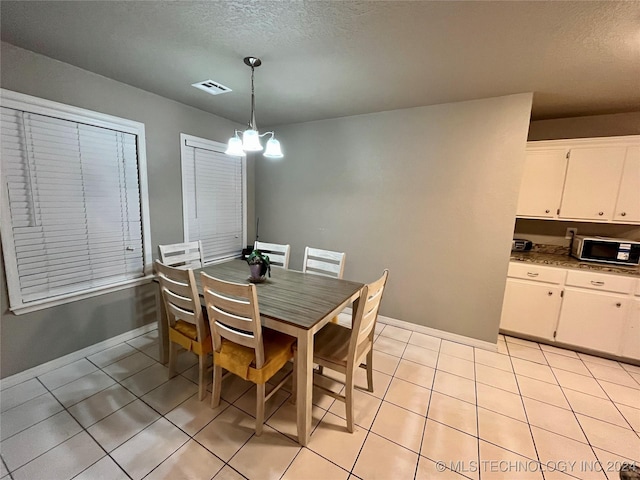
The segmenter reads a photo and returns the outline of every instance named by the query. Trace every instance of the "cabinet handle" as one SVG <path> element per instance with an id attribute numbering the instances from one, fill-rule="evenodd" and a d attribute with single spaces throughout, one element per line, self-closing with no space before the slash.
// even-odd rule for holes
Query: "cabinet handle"
<path id="1" fill-rule="evenodd" d="M 548 293 L 549 296 L 552 296 L 553 294 L 552 290 L 551 292 L 550 290 Z"/>
<path id="2" fill-rule="evenodd" d="M 603 216 L 604 212 L 601 211 L 599 212 L 598 213 L 599 216 Z"/>
<path id="3" fill-rule="evenodd" d="M 551 210 L 547 209 L 546 208 L 545 213 L 550 213 L 550 211 Z"/>
<path id="4" fill-rule="evenodd" d="M 595 286 L 604 286 L 605 284 L 605 282 L 603 281 L 593 281 L 593 279 L 590 283 Z"/>
<path id="5" fill-rule="evenodd" d="M 616 307 L 619 308 L 621 307 L 621 303 L 619 301 L 617 304 L 616 302 Z"/>
<path id="6" fill-rule="evenodd" d="M 624 217 L 625 215 L 626 217 L 626 212 L 621 212 L 621 214 L 620 215 Z"/>
<path id="7" fill-rule="evenodd" d="M 528 272 L 527 271 L 527 276 L 532 277 L 537 277 L 539 274 L 540 273 Z"/>

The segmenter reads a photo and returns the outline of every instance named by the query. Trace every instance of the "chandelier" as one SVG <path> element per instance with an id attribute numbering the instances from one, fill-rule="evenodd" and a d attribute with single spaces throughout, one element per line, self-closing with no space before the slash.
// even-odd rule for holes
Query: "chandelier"
<path id="1" fill-rule="evenodd" d="M 229 155 L 240 156 L 245 156 L 247 152 L 263 151 L 263 147 L 260 142 L 260 138 L 271 134 L 271 138 L 267 141 L 264 156 L 270 158 L 282 158 L 283 156 L 279 141 L 275 139 L 273 131 L 260 134 L 256 125 L 255 112 L 254 73 L 255 68 L 259 67 L 262 63 L 260 59 L 255 57 L 244 57 L 244 63 L 251 68 L 251 117 L 247 129 L 241 132 L 236 129 L 233 137 L 229 139 L 228 146 L 225 153 Z M 242 139 L 238 135 L 242 133 Z"/>

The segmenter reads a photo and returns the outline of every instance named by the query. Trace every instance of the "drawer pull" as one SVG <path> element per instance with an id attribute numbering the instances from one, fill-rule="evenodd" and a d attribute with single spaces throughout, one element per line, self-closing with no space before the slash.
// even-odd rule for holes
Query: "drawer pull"
<path id="1" fill-rule="evenodd" d="M 593 281 L 593 279 L 590 283 L 595 286 L 604 286 L 605 284 L 605 282 L 603 281 Z"/>
<path id="2" fill-rule="evenodd" d="M 599 212 L 598 213 L 599 216 L 603 216 L 604 212 L 601 211 Z"/>
<path id="3" fill-rule="evenodd" d="M 625 215 L 626 217 L 626 212 L 621 212 L 621 214 L 620 215 L 624 217 Z"/>
<path id="4" fill-rule="evenodd" d="M 617 304 L 616 302 L 616 307 L 619 308 L 621 307 L 621 303 L 619 301 Z"/>
<path id="5" fill-rule="evenodd" d="M 550 213 L 550 211 L 551 210 L 547 209 L 546 208 L 545 213 Z"/>
<path id="6" fill-rule="evenodd" d="M 551 292 L 550 290 L 548 293 L 549 296 L 552 296 L 553 294 L 552 290 Z"/>
<path id="7" fill-rule="evenodd" d="M 527 276 L 532 277 L 536 277 L 540 274 L 539 273 L 531 272 L 527 272 Z"/>

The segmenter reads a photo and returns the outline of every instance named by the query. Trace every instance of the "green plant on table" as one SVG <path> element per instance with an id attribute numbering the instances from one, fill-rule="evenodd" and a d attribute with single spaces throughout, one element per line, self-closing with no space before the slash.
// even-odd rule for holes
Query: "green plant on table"
<path id="1" fill-rule="evenodd" d="M 266 274 L 270 275 L 270 261 L 268 256 L 264 254 L 258 249 L 254 249 L 251 253 L 246 259 L 246 262 L 250 265 L 261 265 L 260 272 L 260 276 L 264 276 Z"/>

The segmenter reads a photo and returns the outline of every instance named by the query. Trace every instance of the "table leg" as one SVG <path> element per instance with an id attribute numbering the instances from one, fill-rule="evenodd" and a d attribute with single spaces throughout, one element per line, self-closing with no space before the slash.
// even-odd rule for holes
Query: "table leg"
<path id="1" fill-rule="evenodd" d="M 298 438 L 299 443 L 303 446 L 308 445 L 311 427 L 311 423 L 313 376 L 313 335 L 310 331 L 304 330 L 300 330 L 297 337 L 297 356 L 296 360 L 297 376 L 297 416 Z"/>

